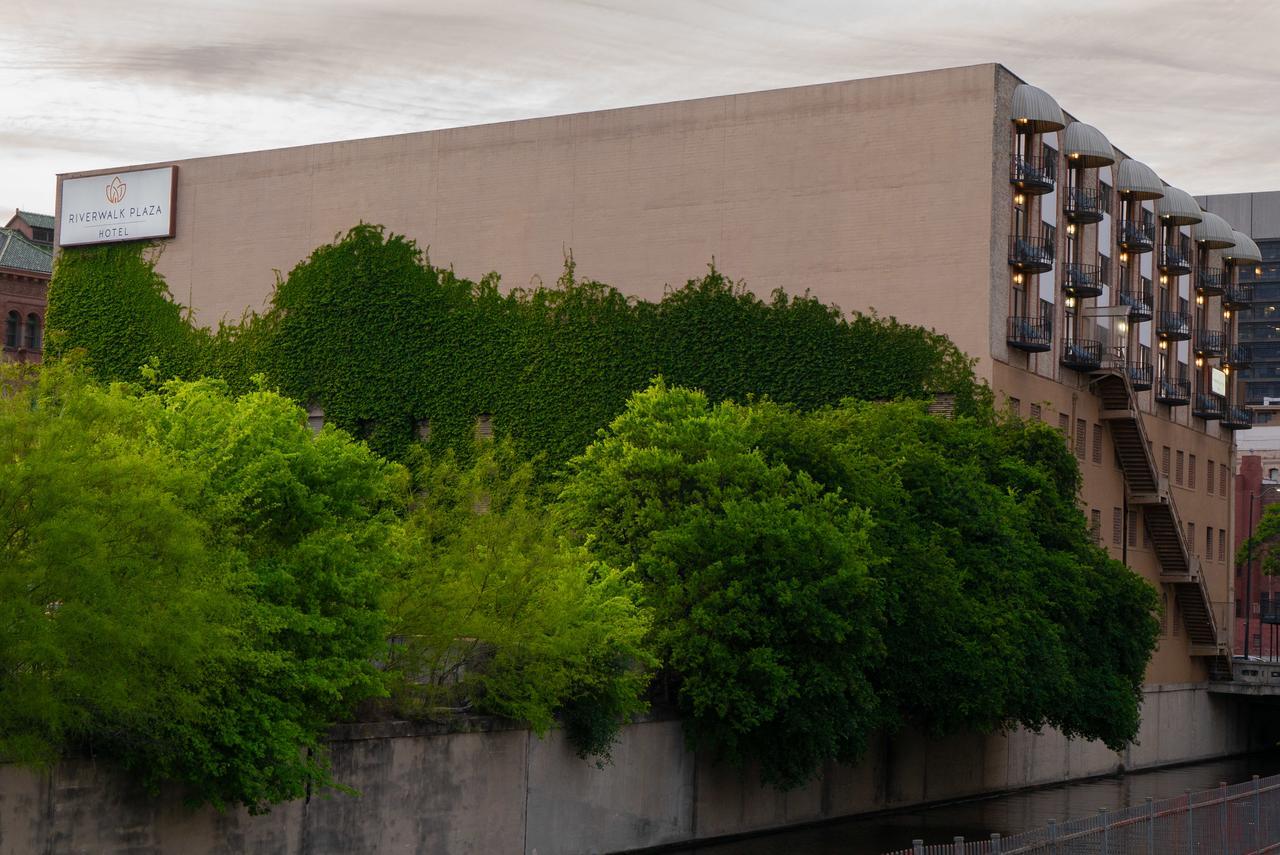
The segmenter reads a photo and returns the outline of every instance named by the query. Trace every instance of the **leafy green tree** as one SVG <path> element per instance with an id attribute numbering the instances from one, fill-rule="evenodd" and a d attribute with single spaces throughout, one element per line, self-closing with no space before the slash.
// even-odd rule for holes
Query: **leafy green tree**
<path id="1" fill-rule="evenodd" d="M 727 403 L 712 406 L 703 394 L 659 383 L 634 397 L 601 438 L 570 464 L 571 476 L 560 496 L 560 515 L 605 562 L 634 565 L 643 584 L 643 602 L 655 611 L 655 638 L 664 662 L 678 679 L 678 700 L 692 744 L 734 763 L 758 760 L 764 780 L 787 787 L 802 782 L 827 758 L 854 761 L 880 718 L 879 704 L 869 676 L 883 660 L 879 589 L 870 576 L 869 517 L 804 473 L 767 458 L 759 449 L 765 415 Z"/>
<path id="2" fill-rule="evenodd" d="M 404 524 L 405 571 L 387 594 L 393 639 L 388 661 L 398 709 L 413 715 L 437 715 L 463 707 L 526 721 L 541 735 L 561 716 L 581 754 L 606 756 L 622 722 L 645 708 L 643 695 L 654 660 L 645 643 L 649 627 L 649 612 L 637 607 L 632 574 L 609 567 L 559 538 L 532 484 L 533 466 L 516 458 L 510 444 L 483 445 L 471 467 L 460 468 L 451 457 L 435 463 L 425 454 L 416 458 L 417 498 Z"/>

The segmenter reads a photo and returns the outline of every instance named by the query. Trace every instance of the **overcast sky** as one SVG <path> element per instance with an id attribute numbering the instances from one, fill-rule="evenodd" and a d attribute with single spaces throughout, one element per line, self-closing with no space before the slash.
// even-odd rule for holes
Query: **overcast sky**
<path id="1" fill-rule="evenodd" d="M 1193 193 L 1280 189 L 1280 4 L 1269 0 L 1075 0 L 1071 3 L 880 0 L 384 0 L 131 0 L 123 2 L 8 0 L 0 27 L 0 212 L 16 207 L 53 212 L 55 173 L 647 103 L 998 60 L 1055 96 L 1064 108 L 1101 129 L 1115 145 L 1150 164 L 1165 180 Z"/>

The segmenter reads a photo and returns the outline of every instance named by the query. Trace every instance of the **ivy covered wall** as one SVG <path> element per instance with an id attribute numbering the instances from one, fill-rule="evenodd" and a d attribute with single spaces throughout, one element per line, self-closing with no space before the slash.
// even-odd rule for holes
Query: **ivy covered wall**
<path id="1" fill-rule="evenodd" d="M 327 418 L 396 457 L 428 427 L 432 450 L 454 449 L 465 455 L 482 414 L 491 416 L 495 434 L 510 436 L 523 452 L 542 457 L 544 472 L 580 451 L 623 407 L 628 396 L 661 374 L 671 383 L 703 389 L 712 400 L 762 396 L 808 408 L 848 398 L 884 399 L 954 392 L 961 411 L 986 393 L 974 383 L 970 362 L 944 336 L 890 319 L 844 312 L 804 295 L 804 282 L 762 300 L 713 268 L 654 302 L 630 299 L 606 284 L 577 278 L 571 258 L 555 287 L 501 292 L 496 274 L 473 283 L 429 262 L 413 241 L 364 224 L 317 250 L 280 281 L 266 311 L 215 331 L 194 329 L 171 298 L 144 245 L 133 244 L 63 251 L 50 287 L 49 349 L 54 355 L 82 347 L 103 379 L 135 379 L 140 365 L 155 357 L 163 375 L 218 375 L 243 390 L 257 374 L 295 400 L 323 408 Z"/>

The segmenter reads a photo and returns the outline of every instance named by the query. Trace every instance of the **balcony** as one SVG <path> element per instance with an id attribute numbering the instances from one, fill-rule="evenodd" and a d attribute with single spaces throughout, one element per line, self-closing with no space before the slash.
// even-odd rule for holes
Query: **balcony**
<path id="1" fill-rule="evenodd" d="M 1097 188 L 1072 187 L 1067 190 L 1064 201 L 1064 212 L 1067 220 L 1072 223 L 1079 224 L 1090 224 L 1100 222 L 1106 212 L 1106 200 Z"/>
<path id="2" fill-rule="evenodd" d="M 1151 291 L 1138 288 L 1133 288 L 1128 290 L 1116 291 L 1115 297 L 1117 304 L 1128 308 L 1129 321 L 1136 323 L 1153 320 L 1153 299 Z"/>
<path id="3" fill-rule="evenodd" d="M 1012 235 L 1009 244 L 1009 262 L 1016 270 L 1027 273 L 1036 273 L 1050 271 L 1053 266 L 1055 251 L 1053 242 L 1043 237 Z"/>
<path id="4" fill-rule="evenodd" d="M 1225 429 L 1234 431 L 1250 429 L 1253 425 L 1252 411 L 1242 406 L 1231 405 L 1226 407 L 1220 421 L 1220 426 Z"/>
<path id="5" fill-rule="evenodd" d="M 1194 416 L 1207 420 L 1215 420 L 1220 419 L 1224 416 L 1225 404 L 1224 399 L 1217 395 L 1200 392 L 1195 395 L 1192 411 Z"/>
<path id="6" fill-rule="evenodd" d="M 1011 162 L 1010 182 L 1018 189 L 1029 195 L 1042 195 L 1054 191 L 1056 183 L 1056 161 L 1052 160 L 1047 161 L 1039 156 L 1025 156 L 1013 155 Z"/>
<path id="7" fill-rule="evenodd" d="M 1223 355 L 1225 344 L 1224 331 L 1200 328 L 1195 331 L 1194 342 L 1194 350 L 1197 356 L 1209 358 L 1215 358 Z"/>
<path id="8" fill-rule="evenodd" d="M 1151 251 L 1154 247 L 1154 226 L 1132 220 L 1119 220 L 1116 224 L 1117 243 L 1120 248 L 1132 253 L 1143 253 Z"/>
<path id="9" fill-rule="evenodd" d="M 1153 367 L 1150 363 L 1139 360 L 1132 360 L 1126 363 L 1126 369 L 1133 391 L 1145 391 L 1153 388 Z"/>
<path id="10" fill-rule="evenodd" d="M 1068 262 L 1065 268 L 1065 276 L 1063 288 L 1065 294 L 1078 298 L 1099 297 L 1102 292 L 1103 283 L 1099 265 Z"/>
<path id="11" fill-rule="evenodd" d="M 1222 358 L 1222 365 L 1231 367 L 1234 371 L 1249 367 L 1251 363 L 1251 350 L 1248 345 L 1236 344 L 1225 346 Z"/>
<path id="12" fill-rule="evenodd" d="M 1222 294 L 1228 280 L 1224 270 L 1220 268 L 1200 268 L 1196 274 L 1196 288 L 1198 293 L 1203 296 L 1213 296 Z"/>
<path id="13" fill-rule="evenodd" d="M 1247 309 L 1253 303 L 1253 283 L 1232 283 L 1228 281 L 1222 292 L 1222 305 L 1224 309 Z"/>
<path id="14" fill-rule="evenodd" d="M 1062 366 L 1078 371 L 1086 372 L 1098 370 L 1102 364 L 1102 345 L 1099 341 L 1079 339 L 1064 339 L 1061 360 Z"/>
<path id="15" fill-rule="evenodd" d="M 1190 403 L 1191 398 L 1190 383 L 1189 379 L 1177 379 L 1161 378 L 1156 387 L 1155 399 L 1159 403 L 1171 406 L 1184 406 Z"/>
<path id="16" fill-rule="evenodd" d="M 1157 260 L 1157 266 L 1161 273 L 1174 276 L 1181 276 L 1191 272 L 1191 264 L 1189 255 L 1183 251 L 1181 247 L 1166 243 L 1161 245 Z"/>
<path id="17" fill-rule="evenodd" d="M 1189 313 L 1163 310 L 1157 313 L 1156 322 L 1156 332 L 1159 337 L 1167 341 L 1183 341 L 1191 339 L 1191 321 Z"/>
<path id="18" fill-rule="evenodd" d="M 1045 352 L 1051 350 L 1052 336 L 1052 325 L 1050 321 L 1037 317 L 1009 317 L 1008 322 L 1007 344 L 1012 347 L 1028 352 Z"/>

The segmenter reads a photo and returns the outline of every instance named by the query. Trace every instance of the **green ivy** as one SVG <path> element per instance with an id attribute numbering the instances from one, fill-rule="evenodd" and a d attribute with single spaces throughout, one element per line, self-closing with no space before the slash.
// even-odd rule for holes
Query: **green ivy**
<path id="1" fill-rule="evenodd" d="M 163 372 L 178 376 L 215 375 L 247 391 L 256 373 L 297 401 L 322 407 L 328 420 L 367 440 L 379 452 L 399 458 L 429 421 L 431 450 L 469 455 L 479 414 L 491 414 L 496 434 L 510 437 L 523 455 L 540 457 L 546 473 L 581 451 L 624 405 L 629 395 L 660 374 L 672 383 L 701 389 L 714 401 L 762 396 L 808 408 L 854 399 L 928 398 L 939 392 L 955 393 L 961 411 L 988 396 L 973 380 L 970 361 L 945 336 L 894 320 L 856 313 L 850 317 L 810 296 L 775 292 L 764 301 L 713 267 L 655 302 L 631 299 L 605 283 L 578 279 L 571 257 L 555 287 L 501 292 L 496 273 L 473 283 L 429 262 L 413 241 L 364 223 L 315 251 L 280 281 L 266 311 L 213 332 L 191 328 L 140 244 L 63 252 L 51 286 L 49 323 L 53 353 L 84 347 L 101 377 L 134 380 L 139 365 L 155 355 Z"/>

